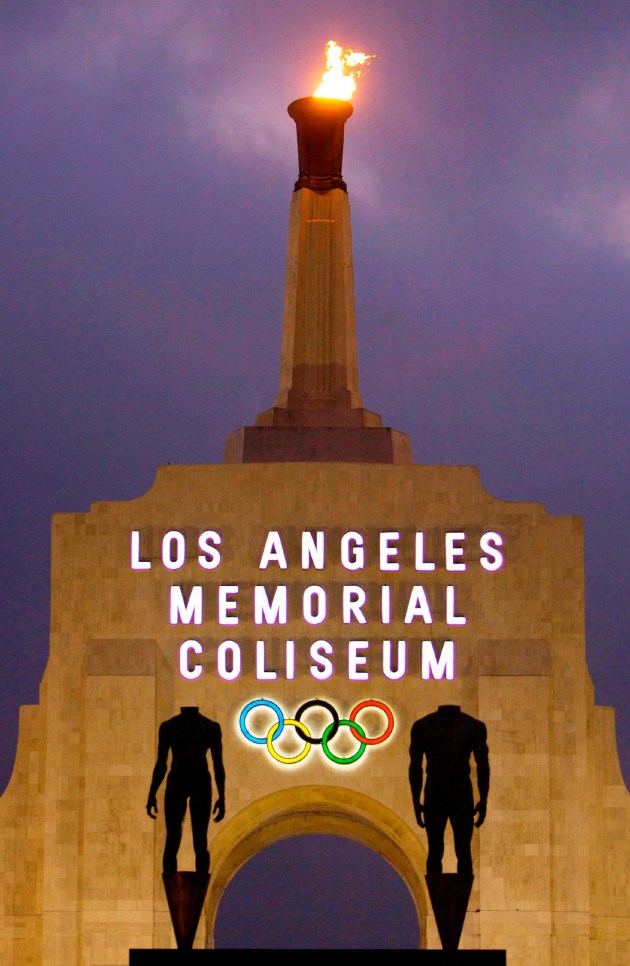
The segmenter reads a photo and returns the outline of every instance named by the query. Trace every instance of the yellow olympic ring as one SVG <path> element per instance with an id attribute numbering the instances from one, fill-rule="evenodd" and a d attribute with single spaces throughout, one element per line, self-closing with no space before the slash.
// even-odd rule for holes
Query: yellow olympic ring
<path id="1" fill-rule="evenodd" d="M 299 754 L 293 757 L 285 757 L 280 755 L 273 747 L 272 742 L 275 735 L 280 726 L 279 722 L 275 722 L 270 729 L 267 735 L 266 743 L 269 752 L 274 759 L 283 764 L 294 764 L 304 759 L 311 750 L 311 744 L 305 741 L 305 747 Z M 311 733 L 304 723 L 295 719 L 285 718 L 285 724 L 292 725 L 303 732 L 307 738 L 311 737 Z"/>

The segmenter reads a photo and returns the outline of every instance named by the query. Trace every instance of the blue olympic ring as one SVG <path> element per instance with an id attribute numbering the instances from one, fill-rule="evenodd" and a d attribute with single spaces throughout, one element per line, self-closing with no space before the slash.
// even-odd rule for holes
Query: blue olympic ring
<path id="1" fill-rule="evenodd" d="M 258 699 L 250 702 L 244 707 L 240 715 L 239 722 L 241 730 L 245 737 L 254 743 L 263 745 L 267 744 L 267 736 L 257 737 L 248 730 L 245 723 L 248 713 L 256 707 L 261 706 L 266 706 L 276 712 L 278 719 L 278 723 L 274 726 L 279 729 L 274 733 L 274 737 L 279 737 L 284 728 L 285 721 L 283 713 L 278 705 L 271 701 L 266 699 Z"/>

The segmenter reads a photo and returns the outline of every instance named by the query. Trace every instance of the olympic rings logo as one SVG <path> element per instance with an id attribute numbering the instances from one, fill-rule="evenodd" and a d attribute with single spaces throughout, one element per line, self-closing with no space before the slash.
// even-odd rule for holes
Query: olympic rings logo
<path id="1" fill-rule="evenodd" d="M 262 698 L 251 701 L 242 709 L 239 720 L 240 729 L 245 738 L 254 744 L 265 745 L 271 757 L 282 764 L 295 764 L 305 759 L 313 745 L 321 745 L 323 752 L 329 760 L 339 765 L 349 765 L 359 760 L 365 752 L 368 745 L 378 745 L 388 739 L 394 729 L 394 717 L 392 711 L 385 703 L 375 700 L 365 700 L 356 705 L 347 718 L 340 718 L 336 709 L 329 702 L 319 699 L 308 700 L 300 706 L 293 717 L 285 717 L 280 707 L 272 701 Z M 277 751 L 273 743 L 283 732 L 286 724 L 294 727 L 304 742 L 304 747 L 295 756 L 284 756 Z M 387 720 L 387 724 L 382 734 L 368 738 L 364 729 L 356 719 L 365 708 L 376 708 L 383 712 Z M 266 735 L 254 735 L 247 726 L 247 717 L 255 708 L 266 707 L 276 714 L 277 719 L 271 726 Z M 331 714 L 332 721 L 325 728 L 320 737 L 314 737 L 308 727 L 301 719 L 303 714 L 312 707 L 321 707 Z M 330 744 L 342 726 L 349 728 L 352 735 L 358 743 L 357 751 L 345 758 L 337 755 L 330 749 Z"/>

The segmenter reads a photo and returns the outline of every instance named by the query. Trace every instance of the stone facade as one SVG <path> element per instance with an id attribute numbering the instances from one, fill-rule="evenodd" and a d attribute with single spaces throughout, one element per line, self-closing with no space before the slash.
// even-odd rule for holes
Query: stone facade
<path id="1" fill-rule="evenodd" d="M 161 466 L 150 492 L 131 502 L 95 503 L 89 513 L 56 515 L 53 524 L 51 646 L 38 706 L 22 708 L 16 768 L 0 804 L 0 959 L 9 966 L 127 966 L 129 947 L 172 947 L 174 940 L 161 879 L 163 785 L 156 824 L 144 811 L 160 723 L 188 704 L 222 724 L 227 815 L 221 825 L 210 824 L 211 884 L 195 945 L 211 947 L 218 901 L 231 876 L 259 849 L 288 835 L 322 831 L 347 836 L 376 849 L 397 869 L 415 899 L 423 947 L 440 948 L 424 881 L 426 838 L 415 822 L 407 776 L 410 727 L 414 720 L 444 704 L 455 704 L 487 723 L 491 772 L 488 817 L 473 837 L 474 884 L 460 948 L 506 948 L 510 966 L 619 966 L 630 961 L 630 799 L 618 767 L 612 709 L 596 707 L 585 659 L 582 526 L 580 518 L 550 516 L 540 504 L 504 502 L 487 494 L 474 468 L 336 463 L 270 463 L 262 465 Z M 343 719 L 363 699 L 384 701 L 394 714 L 394 732 L 351 765 L 336 764 L 315 744 L 303 761 L 287 766 L 241 735 L 238 718 L 247 703 L 264 696 L 292 717 L 301 704 L 316 697 L 332 703 Z M 256 624 L 254 586 L 288 586 L 287 624 Z M 324 569 L 302 567 L 302 532 L 325 533 Z M 332 644 L 335 673 L 326 679 L 313 677 L 311 645 L 320 639 Z M 383 671 L 383 640 L 407 641 L 407 673 L 395 679 L 396 659 Z M 343 564 L 342 536 L 353 531 L 363 537 L 364 566 L 353 570 Z M 303 611 L 304 590 L 321 586 L 328 610 L 321 623 L 310 623 Z M 171 600 L 194 601 L 193 587 L 203 588 L 201 624 L 171 613 Z M 200 565 L 199 533 L 218 533 L 220 562 L 213 570 Z M 202 675 L 189 681 L 179 672 L 180 646 L 191 638 L 204 650 L 190 653 L 189 668 L 201 664 Z M 288 566 L 259 564 L 271 531 L 278 532 Z M 435 679 L 442 643 L 454 641 L 454 679 Z M 382 712 L 368 707 L 356 716 L 369 737 L 384 727 Z M 358 611 L 343 611 L 343 586 L 359 588 L 367 598 Z M 335 739 L 335 755 L 347 758 L 358 747 L 348 728 Z M 426 680 L 422 676 L 423 640 L 429 640 L 436 659 Z M 242 659 L 241 671 L 228 681 L 217 673 L 219 652 L 229 677 L 236 652 Z M 284 758 L 296 754 L 289 727 L 275 746 Z M 179 868 L 194 868 L 187 824 Z M 251 712 L 249 728 L 264 734 L 274 720 Z M 295 676 L 287 679 L 286 642 L 295 643 Z M 382 586 L 390 587 L 391 620 L 384 622 Z M 484 551 L 483 534 L 499 534 L 494 556 Z M 426 604 L 409 606 L 417 586 L 423 586 Z M 455 871 L 449 838 L 444 871 Z M 349 671 L 348 654 L 355 640 L 357 660 Z M 423 553 L 418 557 L 416 533 L 424 533 Z M 265 640 L 265 651 L 255 663 L 258 640 Z M 184 542 L 186 554 L 182 567 L 175 558 Z M 131 532 L 140 534 L 132 552 Z"/>

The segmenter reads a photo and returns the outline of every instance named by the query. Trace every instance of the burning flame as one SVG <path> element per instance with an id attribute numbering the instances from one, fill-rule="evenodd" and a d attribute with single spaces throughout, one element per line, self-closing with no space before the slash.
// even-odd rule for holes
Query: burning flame
<path id="1" fill-rule="evenodd" d="M 366 66 L 375 55 L 367 54 L 343 48 L 332 39 L 326 43 L 326 70 L 322 76 L 321 83 L 314 93 L 314 97 L 321 97 L 350 100 L 356 88 L 356 82 L 355 78 L 361 76 L 364 72 L 361 67 Z"/>

